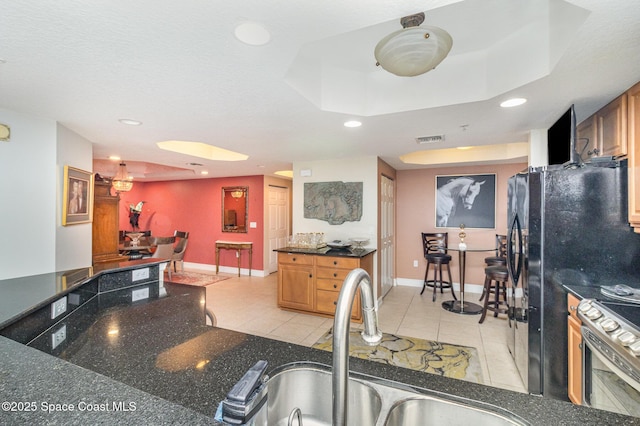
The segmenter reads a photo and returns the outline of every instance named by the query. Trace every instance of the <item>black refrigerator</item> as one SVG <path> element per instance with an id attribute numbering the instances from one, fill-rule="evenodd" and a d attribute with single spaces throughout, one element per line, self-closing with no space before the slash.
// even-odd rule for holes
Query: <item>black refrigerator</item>
<path id="1" fill-rule="evenodd" d="M 508 346 L 525 386 L 530 393 L 567 401 L 567 311 L 565 285 L 595 286 L 621 284 L 637 287 L 640 280 L 640 235 L 634 233 L 627 220 L 627 162 L 608 161 L 572 169 L 555 166 L 529 169 L 510 178 L 508 184 L 508 265 L 511 283 L 508 329 Z"/>

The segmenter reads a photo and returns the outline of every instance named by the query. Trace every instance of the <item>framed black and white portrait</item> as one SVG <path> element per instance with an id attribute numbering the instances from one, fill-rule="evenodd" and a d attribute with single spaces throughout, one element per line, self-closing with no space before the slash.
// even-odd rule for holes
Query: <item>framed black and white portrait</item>
<path id="1" fill-rule="evenodd" d="M 436 176 L 436 198 L 435 202 L 436 214 L 436 228 L 458 228 L 462 223 L 467 228 L 486 228 L 491 229 L 495 228 L 496 214 L 496 174 L 478 174 L 476 175 L 452 175 Z"/>

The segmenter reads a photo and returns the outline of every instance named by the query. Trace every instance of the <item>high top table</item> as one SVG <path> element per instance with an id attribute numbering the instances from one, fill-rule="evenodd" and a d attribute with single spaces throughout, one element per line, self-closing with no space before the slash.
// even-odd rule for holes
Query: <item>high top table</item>
<path id="1" fill-rule="evenodd" d="M 466 252 L 488 252 L 495 251 L 495 247 L 489 248 L 472 248 L 455 246 L 453 247 L 447 247 L 447 251 L 458 251 L 460 284 L 460 300 L 453 300 L 445 301 L 441 304 L 443 308 L 454 313 L 472 315 L 480 314 L 483 308 L 479 305 L 474 303 L 464 301 L 465 291 L 464 293 L 465 280 L 466 258 Z"/>
<path id="2" fill-rule="evenodd" d="M 241 267 L 241 250 L 246 249 L 249 253 L 249 276 L 251 276 L 252 262 L 252 242 L 246 242 L 226 241 L 218 240 L 215 242 L 216 260 L 216 274 L 218 274 L 219 268 L 219 253 L 220 249 L 235 250 L 238 261 L 238 277 L 240 277 Z"/>

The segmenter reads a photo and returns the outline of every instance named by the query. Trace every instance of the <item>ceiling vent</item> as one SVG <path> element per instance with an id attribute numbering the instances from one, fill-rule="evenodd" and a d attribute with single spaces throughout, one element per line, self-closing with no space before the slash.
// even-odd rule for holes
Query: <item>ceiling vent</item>
<path id="1" fill-rule="evenodd" d="M 429 144 L 439 142 L 441 142 L 445 140 L 445 136 L 443 135 L 435 135 L 431 136 L 419 137 L 415 139 L 418 144 Z"/>

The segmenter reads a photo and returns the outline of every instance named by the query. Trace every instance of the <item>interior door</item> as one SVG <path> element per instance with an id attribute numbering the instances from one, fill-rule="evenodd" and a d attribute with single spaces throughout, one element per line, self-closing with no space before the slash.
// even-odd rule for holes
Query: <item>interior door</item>
<path id="1" fill-rule="evenodd" d="M 380 297 L 384 297 L 388 291 L 392 288 L 395 277 L 394 261 L 395 255 L 394 238 L 395 218 L 394 181 L 386 176 L 382 176 L 381 191 L 381 254 L 380 258 L 381 264 L 381 292 Z"/>
<path id="2" fill-rule="evenodd" d="M 268 186 L 268 219 L 268 230 L 267 234 L 268 245 L 267 249 L 269 255 L 267 273 L 272 273 L 277 271 L 277 253 L 272 250 L 286 246 L 289 233 L 289 192 L 288 188 L 273 186 Z"/>

